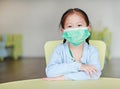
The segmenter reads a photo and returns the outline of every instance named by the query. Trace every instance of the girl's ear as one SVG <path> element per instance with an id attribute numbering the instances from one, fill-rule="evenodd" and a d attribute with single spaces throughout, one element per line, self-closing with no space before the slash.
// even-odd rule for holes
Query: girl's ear
<path id="1" fill-rule="evenodd" d="M 64 29 L 62 27 L 61 30 L 62 34 L 64 31 Z"/>
<path id="2" fill-rule="evenodd" d="M 89 24 L 88 29 L 91 33 L 92 28 L 91 24 L 90 26 Z"/>

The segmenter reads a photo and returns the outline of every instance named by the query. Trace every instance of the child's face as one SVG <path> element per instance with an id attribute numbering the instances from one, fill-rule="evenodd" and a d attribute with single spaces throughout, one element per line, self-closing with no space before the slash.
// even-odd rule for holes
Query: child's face
<path id="1" fill-rule="evenodd" d="M 71 28 L 85 27 L 87 26 L 87 25 L 82 15 L 78 14 L 79 13 L 75 13 L 70 15 L 66 18 L 64 26 L 64 29 Z"/>

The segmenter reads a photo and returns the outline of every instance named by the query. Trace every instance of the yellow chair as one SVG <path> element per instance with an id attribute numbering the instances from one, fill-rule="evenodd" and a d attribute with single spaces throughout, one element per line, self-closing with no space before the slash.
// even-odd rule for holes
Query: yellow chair
<path id="1" fill-rule="evenodd" d="M 102 69 L 104 68 L 105 57 L 106 49 L 106 45 L 103 41 L 99 40 L 90 40 L 90 42 L 89 40 L 90 44 L 97 48 L 100 54 L 100 61 Z M 57 40 L 55 41 L 50 41 L 46 42 L 44 47 L 46 62 L 46 66 L 48 64 L 49 60 L 50 57 L 54 49 L 58 44 L 62 43 L 62 40 Z"/>

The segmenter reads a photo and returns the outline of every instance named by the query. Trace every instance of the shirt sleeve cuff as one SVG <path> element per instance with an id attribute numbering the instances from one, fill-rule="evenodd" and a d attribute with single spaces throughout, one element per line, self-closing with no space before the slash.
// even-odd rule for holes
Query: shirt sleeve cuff
<path id="1" fill-rule="evenodd" d="M 81 68 L 81 66 L 82 64 L 77 62 L 76 63 L 76 67 L 79 72 Z"/>

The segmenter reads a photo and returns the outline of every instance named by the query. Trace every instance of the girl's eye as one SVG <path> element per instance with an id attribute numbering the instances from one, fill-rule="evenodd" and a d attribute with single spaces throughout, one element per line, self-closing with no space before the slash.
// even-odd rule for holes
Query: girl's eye
<path id="1" fill-rule="evenodd" d="M 68 26 L 68 28 L 71 28 L 73 26 Z"/>
<path id="2" fill-rule="evenodd" d="M 79 24 L 78 27 L 79 27 L 83 26 Z"/>

